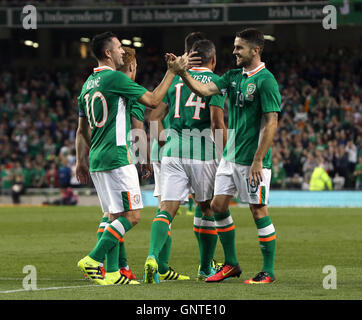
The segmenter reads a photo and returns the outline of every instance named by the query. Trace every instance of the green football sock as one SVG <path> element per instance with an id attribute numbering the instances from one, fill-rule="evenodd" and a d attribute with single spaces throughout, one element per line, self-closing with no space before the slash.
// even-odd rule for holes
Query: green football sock
<path id="1" fill-rule="evenodd" d="M 194 225 L 193 227 L 194 233 L 198 243 L 199 249 L 200 251 L 200 235 L 199 231 L 202 217 L 202 211 L 200 207 L 198 206 L 196 206 L 194 216 Z"/>
<path id="2" fill-rule="evenodd" d="M 204 273 L 208 275 L 211 271 L 211 263 L 215 252 L 218 236 L 215 226 L 215 222 L 214 217 L 203 216 L 201 222 L 199 233 L 200 240 L 199 241 L 200 247 L 199 245 L 200 253 L 200 271 L 206 272 Z"/>
<path id="3" fill-rule="evenodd" d="M 108 217 L 102 217 L 102 218 L 99 225 L 97 232 L 97 243 L 101 238 L 105 229 L 108 225 L 110 223 Z"/>
<path id="4" fill-rule="evenodd" d="M 117 242 L 106 254 L 106 268 L 105 268 L 107 273 L 114 272 L 118 271 L 119 269 L 119 242 Z"/>
<path id="5" fill-rule="evenodd" d="M 237 265 L 238 261 L 236 256 L 235 239 L 235 227 L 229 210 L 225 213 L 214 213 L 215 223 L 217 232 L 224 251 L 225 259 L 225 264 L 233 266 Z"/>
<path id="6" fill-rule="evenodd" d="M 168 236 L 169 226 L 172 221 L 171 215 L 166 211 L 158 211 L 152 223 L 151 230 L 149 251 L 148 256 L 154 256 L 158 262 L 159 254 L 164 245 L 166 241 Z"/>
<path id="7" fill-rule="evenodd" d="M 193 209 L 194 201 L 192 197 L 191 196 L 188 200 L 188 211 L 193 211 Z"/>
<path id="8" fill-rule="evenodd" d="M 128 266 L 127 258 L 126 254 L 126 250 L 125 246 L 124 241 L 120 242 L 119 243 L 119 269 L 122 268 L 124 268 Z"/>
<path id="9" fill-rule="evenodd" d="M 274 278 L 274 265 L 276 246 L 276 235 L 274 226 L 272 223 L 270 216 L 266 216 L 262 218 L 255 221 L 258 231 L 258 236 L 260 247 L 263 257 L 263 264 L 262 271 L 269 273 L 270 277 Z"/>
<path id="10" fill-rule="evenodd" d="M 110 265 L 112 269 L 116 265 L 118 271 L 119 255 L 119 247 L 118 243 L 122 239 L 126 232 L 130 230 L 132 226 L 128 220 L 124 217 L 119 217 L 110 224 L 104 231 L 102 236 L 94 248 L 89 254 L 90 257 L 98 262 L 102 262 L 106 259 L 107 266 Z M 109 252 L 116 246 L 117 253 L 113 252 Z M 107 256 L 108 252 L 111 255 Z"/>
<path id="11" fill-rule="evenodd" d="M 159 254 L 158 265 L 158 267 L 159 273 L 163 274 L 167 272 L 169 269 L 169 260 L 171 251 L 172 239 L 170 235 L 170 230 L 166 241 L 164 245 Z"/>

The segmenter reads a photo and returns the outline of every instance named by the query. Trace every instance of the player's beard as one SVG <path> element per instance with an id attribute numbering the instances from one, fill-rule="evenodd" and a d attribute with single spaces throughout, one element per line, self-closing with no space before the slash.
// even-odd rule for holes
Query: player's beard
<path id="1" fill-rule="evenodd" d="M 239 56 L 242 60 L 238 62 L 238 60 L 237 59 L 237 63 L 236 61 L 238 67 L 247 68 L 252 64 L 253 57 L 251 52 L 249 52 L 249 55 L 245 56 Z"/>
<path id="2" fill-rule="evenodd" d="M 242 57 L 242 60 L 238 62 L 237 60 L 237 65 L 238 67 L 247 68 L 251 65 L 252 61 L 252 57 L 250 56 L 248 57 Z"/>

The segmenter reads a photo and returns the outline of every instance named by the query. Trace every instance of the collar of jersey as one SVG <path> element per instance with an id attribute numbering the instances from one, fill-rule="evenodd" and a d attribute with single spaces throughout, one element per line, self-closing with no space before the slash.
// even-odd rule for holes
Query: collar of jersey
<path id="1" fill-rule="evenodd" d="M 257 73 L 263 69 L 265 68 L 265 64 L 263 61 L 259 66 L 254 69 L 250 71 L 244 71 L 244 67 L 242 72 L 243 76 L 245 74 L 249 77 L 250 77 Z"/>
<path id="2" fill-rule="evenodd" d="M 93 69 L 94 72 L 99 72 L 105 70 L 110 70 L 114 71 L 113 70 L 111 67 L 107 66 L 100 66 L 98 67 Z"/>
<path id="3" fill-rule="evenodd" d="M 212 72 L 209 68 L 203 67 L 194 67 L 188 70 L 191 70 L 189 71 L 198 72 Z"/>

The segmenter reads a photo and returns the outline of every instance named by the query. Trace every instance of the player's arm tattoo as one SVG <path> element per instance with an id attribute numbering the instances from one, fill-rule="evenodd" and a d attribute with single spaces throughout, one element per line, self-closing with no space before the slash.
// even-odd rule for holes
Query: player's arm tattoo
<path id="1" fill-rule="evenodd" d="M 185 83 L 190 89 L 192 91 L 198 96 L 204 97 L 206 96 L 210 96 L 221 93 L 218 88 L 214 82 L 205 83 L 201 83 L 201 82 L 193 78 L 188 72 L 184 71 L 179 74 L 181 76 Z"/>

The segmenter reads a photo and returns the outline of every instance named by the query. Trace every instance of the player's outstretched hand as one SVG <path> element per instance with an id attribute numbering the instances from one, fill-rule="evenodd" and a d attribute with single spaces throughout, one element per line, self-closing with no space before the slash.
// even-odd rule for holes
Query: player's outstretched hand
<path id="1" fill-rule="evenodd" d="M 85 163 L 78 163 L 77 161 L 76 168 L 76 177 L 77 179 L 80 183 L 85 185 L 88 184 L 90 177 L 89 172 L 89 168 L 87 164 Z"/>
<path id="2" fill-rule="evenodd" d="M 166 60 L 168 65 L 168 69 L 174 73 L 176 74 L 180 74 L 185 71 L 186 71 L 188 67 L 188 62 L 187 55 L 186 53 L 182 56 L 180 56 L 176 57 L 175 55 L 171 54 L 166 54 Z"/>
<path id="3" fill-rule="evenodd" d="M 165 56 L 165 60 L 167 64 L 168 70 L 176 74 L 176 67 L 175 63 L 177 59 L 177 55 L 176 57 L 173 53 L 166 53 Z"/>
<path id="4" fill-rule="evenodd" d="M 177 56 L 172 53 L 166 53 L 165 56 L 165 60 L 167 64 L 168 69 L 171 69 L 172 71 L 173 63 L 174 62 L 175 62 L 177 58 Z"/>
<path id="5" fill-rule="evenodd" d="M 202 63 L 201 57 L 199 56 L 197 51 L 191 51 L 188 55 L 187 57 L 188 61 L 188 69 L 195 67 L 200 67 Z"/>

